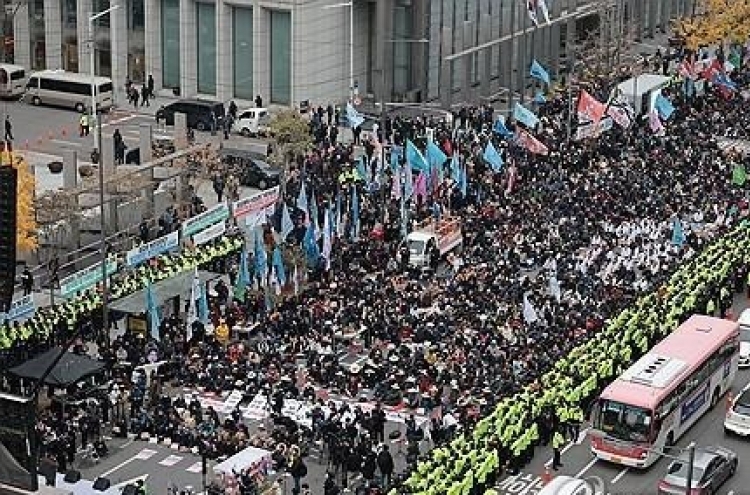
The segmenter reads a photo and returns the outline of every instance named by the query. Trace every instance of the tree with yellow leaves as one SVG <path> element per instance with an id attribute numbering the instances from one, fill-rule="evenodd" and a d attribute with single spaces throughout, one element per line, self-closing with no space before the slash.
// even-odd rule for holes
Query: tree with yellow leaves
<path id="1" fill-rule="evenodd" d="M 38 244 L 37 233 L 37 226 L 34 207 L 35 187 L 36 189 L 35 176 L 31 172 L 27 163 L 21 155 L 13 152 L 0 154 L 0 156 L 4 159 L 0 160 L 3 164 L 12 163 L 12 165 L 17 171 L 17 211 L 16 230 L 17 250 L 22 253 L 26 253 L 35 250 Z"/>
<path id="2" fill-rule="evenodd" d="M 709 45 L 729 43 L 745 43 L 750 36 L 750 2 L 746 0 L 701 0 L 700 14 L 679 19 L 674 23 L 675 31 L 684 38 L 687 48 L 695 50 L 702 45 Z"/>

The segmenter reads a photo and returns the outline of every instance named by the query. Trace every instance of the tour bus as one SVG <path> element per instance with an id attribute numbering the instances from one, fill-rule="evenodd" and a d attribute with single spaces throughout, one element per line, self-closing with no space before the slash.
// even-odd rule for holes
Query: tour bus
<path id="1" fill-rule="evenodd" d="M 672 445 L 705 413 L 716 405 L 720 398 L 730 389 L 738 368 L 739 324 L 733 321 L 700 315 L 693 315 L 627 370 L 601 393 L 592 410 L 591 451 L 599 459 L 636 468 L 646 468 L 656 461 L 665 448 Z"/>
<path id="2" fill-rule="evenodd" d="M 26 84 L 26 73 L 24 67 L 16 65 L 6 64 L 0 64 L 0 98 L 11 98 L 21 96 L 24 92 Z"/>
<path id="3" fill-rule="evenodd" d="M 32 73 L 29 77 L 24 98 L 33 105 L 52 105 L 73 108 L 81 114 L 91 105 L 91 89 L 92 79 L 89 75 L 56 70 L 46 70 Z M 108 110 L 113 104 L 113 87 L 111 79 L 103 77 L 94 77 L 94 83 L 96 90 L 97 107 L 102 110 Z"/>

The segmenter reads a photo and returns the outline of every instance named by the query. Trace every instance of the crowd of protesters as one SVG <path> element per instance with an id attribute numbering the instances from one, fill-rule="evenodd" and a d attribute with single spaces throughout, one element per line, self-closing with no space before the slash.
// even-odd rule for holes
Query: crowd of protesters
<path id="1" fill-rule="evenodd" d="M 432 418 L 427 428 L 433 442 L 441 444 L 472 427 L 503 399 L 517 393 L 603 327 L 608 318 L 666 282 L 677 265 L 695 257 L 709 241 L 726 232 L 748 209 L 744 180 L 732 180 L 736 168 L 748 166 L 746 157 L 719 149 L 715 136 L 747 137 L 750 104 L 736 91 L 727 94 L 708 84 L 705 94 L 686 96 L 679 84 L 663 91 L 677 109 L 657 134 L 646 118 L 583 141 L 571 141 L 567 127 L 571 106 L 564 88 L 536 108 L 542 124 L 533 131 L 550 152 L 536 155 L 493 132 L 496 117 L 491 107 L 463 107 L 449 120 L 401 117 L 388 120 L 364 142 L 364 159 L 355 159 L 355 147 L 339 143 L 322 111 L 313 111 L 314 148 L 292 164 L 285 186 L 286 207 L 293 211 L 294 229 L 282 240 L 283 207 L 264 225 L 263 240 L 269 254 L 278 243 L 288 249 L 287 272 L 302 270 L 303 285 L 273 292 L 266 273 L 256 273 L 246 293 L 234 291 L 243 270 L 238 238 L 228 238 L 225 249 L 211 246 L 193 253 L 166 256 L 115 281 L 113 298 L 143 288 L 139 278 L 163 279 L 197 264 L 229 275 L 212 287 L 207 319 L 188 325 L 179 317 L 164 319 L 158 340 L 129 330 L 106 346 L 98 329 L 97 294 L 84 295 L 76 309 L 43 309 L 33 322 L 1 330 L 0 339 L 13 359 L 22 359 L 82 328 L 82 340 L 99 340 L 99 355 L 114 369 L 122 361 L 136 365 L 159 359 L 167 363 L 145 383 L 144 377 L 122 375 L 121 385 L 129 389 L 127 431 L 177 439 L 182 445 L 204 449 L 214 457 L 227 456 L 251 444 L 274 450 L 276 469 L 290 469 L 299 494 L 304 471 L 299 464 L 309 439 L 329 446 L 331 475 L 326 482 L 326 495 L 349 483 L 348 474 L 360 471 L 368 482 L 394 485 L 379 414 L 327 407 L 319 392 L 422 412 Z M 464 191 L 446 161 L 426 193 L 414 193 L 402 211 L 400 198 L 408 193 L 392 175 L 404 167 L 403 158 L 392 166 L 378 160 L 381 143 L 405 147 L 408 140 L 423 148 L 430 135 L 448 157 L 456 153 L 468 179 Z M 413 270 L 401 254 L 403 234 L 422 222 L 450 217 L 461 220 L 464 248 L 444 266 Z M 250 431 L 239 411 L 221 419 L 215 411 L 167 394 L 165 388 L 193 387 L 217 393 L 239 390 L 247 397 L 267 395 L 275 420 L 271 431 Z M 304 248 L 310 225 L 325 225 L 327 210 L 339 212 L 329 260 Z M 281 415 L 285 398 L 303 398 L 319 406 L 310 432 Z M 727 308 L 732 294 L 723 290 L 706 296 L 706 314 Z M 494 170 L 481 156 L 491 141 L 506 161 L 502 171 Z M 413 447 L 406 457 L 412 467 L 420 454 L 420 428 L 408 427 Z M 592 81 L 589 93 L 604 100 L 614 81 Z M 345 365 L 339 358 L 343 350 L 364 356 L 361 366 Z M 69 440 L 71 427 L 56 419 L 43 423 Z M 750 79 L 744 68 L 736 68 L 731 78 L 742 89 Z M 539 434 L 548 440 L 557 426 L 552 413 Z M 107 395 L 108 408 L 126 400 Z M 675 223 L 681 226 L 683 239 L 675 240 Z M 255 253 L 249 248 L 248 265 L 255 266 Z M 252 329 L 238 343 L 239 328 Z"/>

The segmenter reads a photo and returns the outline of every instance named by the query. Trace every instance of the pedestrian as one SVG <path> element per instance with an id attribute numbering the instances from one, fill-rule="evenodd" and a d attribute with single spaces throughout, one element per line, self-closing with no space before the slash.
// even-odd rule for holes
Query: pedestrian
<path id="1" fill-rule="evenodd" d="M 148 95 L 150 99 L 154 99 L 154 95 L 155 85 L 153 76 L 149 73 L 147 80 L 147 85 Z"/>
<path id="2" fill-rule="evenodd" d="M 561 467 L 564 465 L 561 462 L 561 450 L 565 443 L 565 438 L 559 430 L 554 433 L 552 440 L 553 454 L 553 462 L 552 466 L 553 470 L 557 471 Z"/>
<path id="3" fill-rule="evenodd" d="M 4 126 L 4 141 L 9 142 L 13 141 L 14 138 L 12 130 L 12 125 L 9 114 L 8 116 L 7 114 L 5 119 Z"/>
<path id="4" fill-rule="evenodd" d="M 89 128 L 90 124 L 89 121 L 89 117 L 87 113 L 83 113 L 79 120 L 79 125 L 80 137 L 89 136 Z"/>
<path id="5" fill-rule="evenodd" d="M 230 135 L 234 120 L 231 114 L 227 114 L 225 118 L 223 119 L 222 124 L 223 132 L 225 141 L 226 140 L 228 140 Z"/>
<path id="6" fill-rule="evenodd" d="M 229 103 L 228 109 L 228 113 L 235 121 L 237 118 L 238 108 L 235 102 L 233 100 Z"/>
<path id="7" fill-rule="evenodd" d="M 120 165 L 124 163 L 125 148 L 126 148 L 122 135 L 119 129 L 115 129 L 113 136 L 113 148 L 114 152 L 115 164 Z"/>
<path id="8" fill-rule="evenodd" d="M 222 174 L 216 173 L 213 178 L 212 182 L 213 188 L 217 196 L 217 202 L 222 203 L 223 195 L 225 187 L 225 181 Z"/>
<path id="9" fill-rule="evenodd" d="M 24 296 L 32 294 L 34 280 L 32 274 L 27 265 L 23 271 L 21 278 L 24 293 L 23 294 Z"/>
<path id="10" fill-rule="evenodd" d="M 383 481 L 383 487 L 386 488 L 390 485 L 394 468 L 394 461 L 389 449 L 388 445 L 383 444 L 377 458 L 377 462 Z"/>
<path id="11" fill-rule="evenodd" d="M 141 90 L 141 107 L 145 105 L 145 106 L 150 107 L 149 98 L 150 100 L 150 95 L 149 90 L 146 84 L 143 84 Z"/>
<path id="12" fill-rule="evenodd" d="M 301 482 L 302 478 L 307 477 L 308 469 L 300 454 L 299 448 L 296 445 L 291 448 L 291 452 L 289 464 L 289 472 L 293 479 L 294 485 L 292 491 L 292 495 L 301 495 Z"/>
<path id="13" fill-rule="evenodd" d="M 256 107 L 261 108 L 263 104 L 263 101 L 260 95 L 256 95 L 254 102 Z"/>

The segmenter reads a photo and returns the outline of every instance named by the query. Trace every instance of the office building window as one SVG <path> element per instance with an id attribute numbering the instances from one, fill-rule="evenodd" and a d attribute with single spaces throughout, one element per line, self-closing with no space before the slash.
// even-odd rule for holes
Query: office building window
<path id="1" fill-rule="evenodd" d="M 196 3 L 197 54 L 197 88 L 199 93 L 208 94 L 216 94 L 216 15 L 215 4 L 201 3 Z"/>
<path id="2" fill-rule="evenodd" d="M 252 8 L 234 7 L 233 10 L 233 77 L 234 97 L 252 101 L 253 97 L 253 12 Z"/>
<path id="3" fill-rule="evenodd" d="M 179 8 L 180 0 L 161 0 L 162 55 L 162 68 L 163 86 L 169 88 L 176 88 L 180 86 L 180 12 Z"/>
<path id="4" fill-rule="evenodd" d="M 270 31 L 271 37 L 271 52 L 270 56 L 271 74 L 271 88 L 270 101 L 273 103 L 284 104 L 291 104 L 291 16 L 290 12 L 282 11 L 271 11 L 271 27 Z"/>

